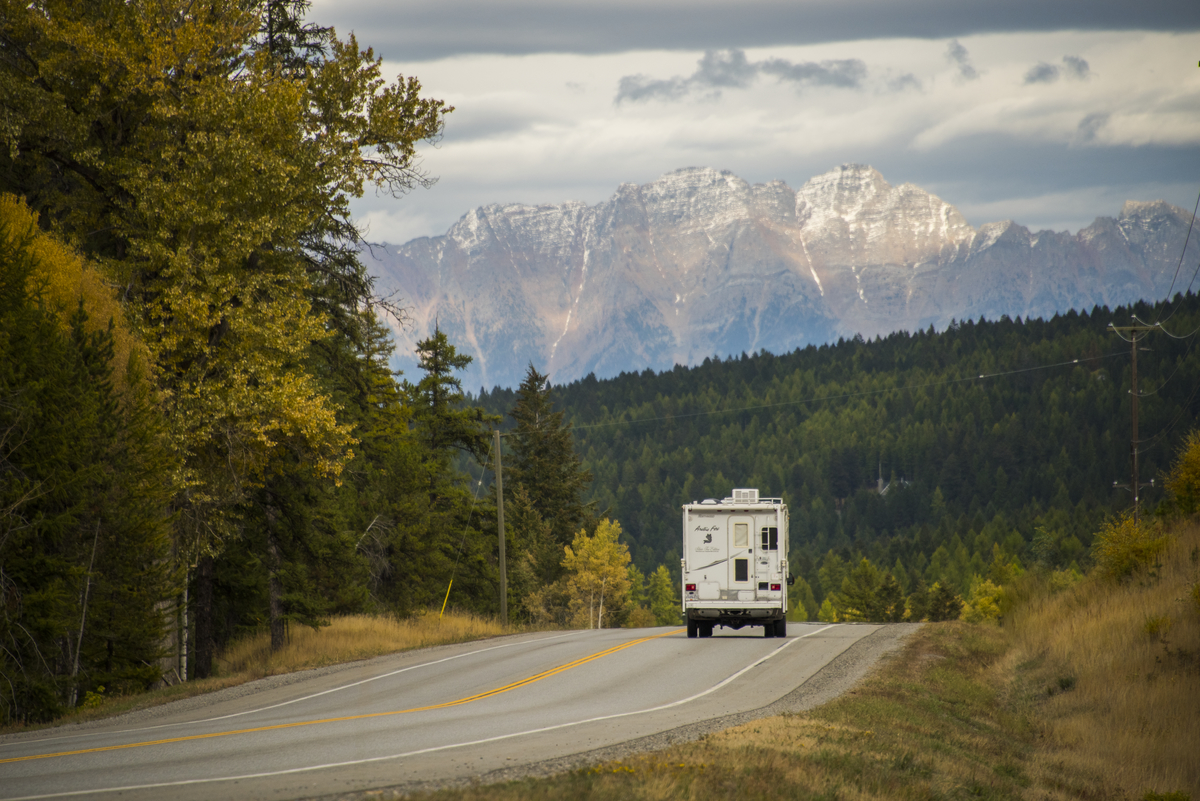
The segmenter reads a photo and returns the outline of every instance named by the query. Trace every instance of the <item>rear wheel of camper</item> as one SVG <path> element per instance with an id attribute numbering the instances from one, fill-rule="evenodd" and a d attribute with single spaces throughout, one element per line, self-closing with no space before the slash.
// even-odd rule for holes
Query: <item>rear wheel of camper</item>
<path id="1" fill-rule="evenodd" d="M 713 624 L 709 623 L 701 623 L 699 626 L 699 637 L 711 637 L 713 633 Z"/>
<path id="2" fill-rule="evenodd" d="M 775 636 L 775 626 L 772 621 L 768 621 L 763 627 L 764 637 L 771 638 Z"/>
<path id="3" fill-rule="evenodd" d="M 775 633 L 775 637 L 783 638 L 787 638 L 787 624 L 786 619 L 780 619 L 774 622 Z"/>
<path id="4" fill-rule="evenodd" d="M 699 633 L 699 627 L 696 621 L 690 618 L 687 621 L 687 634 L 688 638 L 696 638 Z"/>

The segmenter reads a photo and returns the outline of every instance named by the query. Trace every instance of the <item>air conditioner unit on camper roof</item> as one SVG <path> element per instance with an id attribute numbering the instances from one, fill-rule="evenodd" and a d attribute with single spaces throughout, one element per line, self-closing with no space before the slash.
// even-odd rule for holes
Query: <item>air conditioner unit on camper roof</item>
<path id="1" fill-rule="evenodd" d="M 732 494 L 733 501 L 736 503 L 757 503 L 759 498 L 758 495 L 758 489 L 733 489 Z"/>

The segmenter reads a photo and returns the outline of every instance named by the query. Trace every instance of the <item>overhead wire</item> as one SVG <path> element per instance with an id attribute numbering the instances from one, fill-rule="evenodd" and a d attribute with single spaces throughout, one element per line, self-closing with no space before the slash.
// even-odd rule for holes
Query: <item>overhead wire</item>
<path id="1" fill-rule="evenodd" d="M 1190 237 L 1197 213 L 1200 209 L 1200 193 L 1198 193 L 1197 199 L 1189 225 L 1185 240 L 1173 279 L 1165 299 L 1170 304 L 1171 294 L 1185 258 Z M 1189 292 L 1200 270 L 1200 262 L 1198 260 L 1197 269 L 1188 285 Z M 1174 314 L 1177 306 L 1171 310 L 1167 320 Z"/>

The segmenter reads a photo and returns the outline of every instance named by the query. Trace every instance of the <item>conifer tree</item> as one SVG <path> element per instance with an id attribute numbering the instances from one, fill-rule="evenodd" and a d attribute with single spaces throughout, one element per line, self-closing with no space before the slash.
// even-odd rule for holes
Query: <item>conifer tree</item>
<path id="1" fill-rule="evenodd" d="M 840 592 L 837 595 L 837 606 L 841 611 L 844 619 L 850 621 L 877 621 L 882 619 L 880 611 L 878 593 L 880 585 L 880 577 L 878 569 L 867 559 L 863 558 L 855 568 L 849 572 L 843 580 Z"/>
<path id="2" fill-rule="evenodd" d="M 504 464 L 509 474 L 504 485 L 523 488 L 533 507 L 549 526 L 552 537 L 562 546 L 571 542 L 573 532 L 588 525 L 592 509 L 584 502 L 583 497 L 592 479 L 592 474 L 582 467 L 582 462 L 575 449 L 571 427 L 561 410 L 555 410 L 548 378 L 530 364 L 509 415 L 515 422 L 515 428 L 508 438 L 513 456 Z"/>
<path id="3" fill-rule="evenodd" d="M 118 389 L 114 367 L 119 320 L 110 317 L 106 327 L 96 327 L 88 314 L 108 307 L 88 291 L 76 295 L 73 305 L 60 303 L 59 288 L 87 284 L 81 259 L 37 229 L 32 214 L 12 197 L 0 198 L 0 596 L 0 676 L 0 720 L 45 721 L 94 690 L 129 692 L 144 689 L 161 678 L 160 655 L 166 611 L 174 591 L 169 560 L 169 500 L 177 467 L 134 348 L 120 350 L 126 361 Z"/>
<path id="4" fill-rule="evenodd" d="M 650 609 L 654 616 L 657 625 L 662 626 L 677 625 L 681 622 L 682 612 L 680 594 L 670 572 L 665 565 L 660 565 L 650 577 L 649 597 L 650 601 Z"/>

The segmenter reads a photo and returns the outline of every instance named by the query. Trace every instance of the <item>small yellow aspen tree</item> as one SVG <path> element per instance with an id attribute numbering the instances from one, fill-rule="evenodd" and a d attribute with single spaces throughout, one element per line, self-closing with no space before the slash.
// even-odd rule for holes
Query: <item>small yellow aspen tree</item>
<path id="1" fill-rule="evenodd" d="M 604 628 L 606 623 L 613 624 L 617 613 L 622 611 L 628 597 L 630 583 L 628 569 L 630 558 L 627 546 L 619 542 L 621 528 L 618 522 L 605 519 L 599 522 L 594 535 L 589 536 L 585 530 L 578 531 L 571 545 L 565 547 L 564 567 L 566 571 L 570 619 L 575 626 L 581 628 Z"/>

